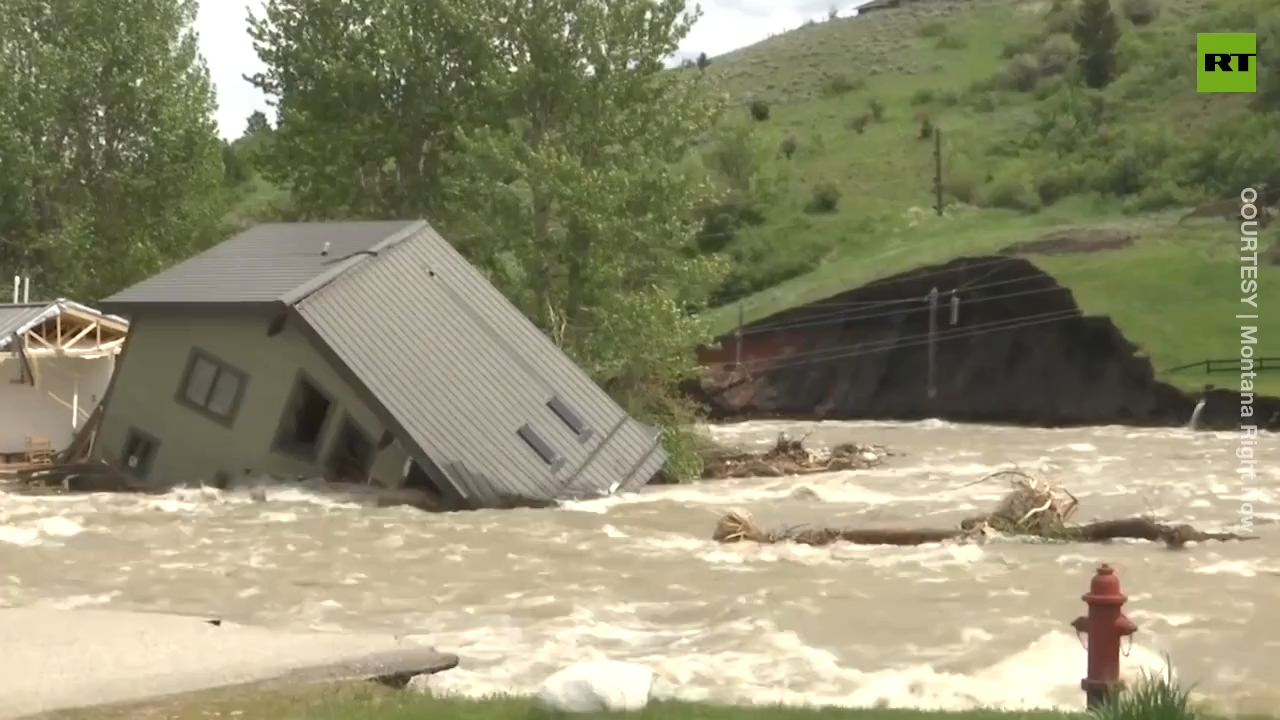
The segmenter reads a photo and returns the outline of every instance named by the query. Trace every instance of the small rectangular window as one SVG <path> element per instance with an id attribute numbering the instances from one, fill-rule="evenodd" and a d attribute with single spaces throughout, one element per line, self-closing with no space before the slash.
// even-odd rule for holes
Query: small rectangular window
<path id="1" fill-rule="evenodd" d="M 560 459 L 558 455 L 550 445 L 529 425 L 525 424 L 518 429 L 517 434 L 545 463 L 557 470 Z"/>
<path id="2" fill-rule="evenodd" d="M 233 423 L 244 389 L 247 377 L 244 372 L 222 362 L 204 351 L 193 349 L 183 376 L 183 380 L 177 397 L 179 402 L 229 427 Z"/>
<path id="3" fill-rule="evenodd" d="M 134 428 L 130 428 L 125 439 L 121 462 L 124 469 L 131 474 L 140 478 L 147 478 L 160 442 L 155 438 Z"/>
<path id="4" fill-rule="evenodd" d="M 558 396 L 554 396 L 547 402 L 547 406 L 576 436 L 585 441 L 591 437 L 592 432 L 580 416 Z"/>

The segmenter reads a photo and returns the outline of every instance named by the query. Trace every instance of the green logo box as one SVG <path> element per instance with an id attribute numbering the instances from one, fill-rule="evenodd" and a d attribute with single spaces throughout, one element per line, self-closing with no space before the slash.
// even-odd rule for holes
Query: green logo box
<path id="1" fill-rule="evenodd" d="M 1197 93 L 1255 93 L 1257 89 L 1257 48 L 1256 35 L 1252 33 L 1202 33 L 1197 35 L 1198 64 L 1197 69 Z"/>

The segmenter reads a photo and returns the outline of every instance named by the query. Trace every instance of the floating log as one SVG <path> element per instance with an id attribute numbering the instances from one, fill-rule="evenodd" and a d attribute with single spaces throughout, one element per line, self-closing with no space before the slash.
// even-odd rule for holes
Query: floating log
<path id="1" fill-rule="evenodd" d="M 1144 516 L 1073 525 L 1067 522 L 1078 507 L 1078 501 L 1068 492 L 1048 482 L 1018 471 L 1003 471 L 982 479 L 1013 478 L 1013 488 L 992 513 L 966 518 L 957 529 L 899 528 L 834 528 L 796 527 L 769 531 L 760 527 L 749 512 L 741 510 L 732 511 L 719 518 L 711 538 L 720 543 L 752 542 L 766 544 L 786 542 L 816 546 L 844 542 L 861 545 L 911 546 L 950 541 L 977 541 L 991 535 L 1031 537 L 1055 541 L 1095 543 L 1119 539 L 1135 539 L 1164 543 L 1169 549 L 1182 549 L 1190 542 L 1249 540 L 1257 537 L 1223 532 L 1204 532 L 1185 524 L 1163 524 Z"/>

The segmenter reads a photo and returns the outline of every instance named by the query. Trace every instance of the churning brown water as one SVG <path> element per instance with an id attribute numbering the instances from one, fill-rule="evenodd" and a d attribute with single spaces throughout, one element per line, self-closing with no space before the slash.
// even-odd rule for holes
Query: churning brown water
<path id="1" fill-rule="evenodd" d="M 1259 439 L 1260 488 L 1238 479 L 1237 434 L 1107 428 L 1048 431 L 930 423 L 750 423 L 712 429 L 720 441 L 768 445 L 779 430 L 810 435 L 808 444 L 875 443 L 900 453 L 879 470 L 650 489 L 638 495 L 585 502 L 560 509 L 427 515 L 406 509 L 375 509 L 307 490 L 277 487 L 265 495 L 195 490 L 158 497 L 0 497 L 0 605 L 92 606 L 218 616 L 243 622 L 331 629 L 385 629 L 424 637 L 463 658 L 463 667 L 438 677 L 440 687 L 467 694 L 530 690 L 549 673 L 575 660 L 605 657 L 653 666 L 662 695 L 735 701 L 939 707 L 1080 705 L 1084 652 L 1067 623 L 1085 609 L 1080 597 L 1100 561 L 1114 565 L 1130 598 L 1127 611 L 1141 628 L 1125 666 L 1158 671 L 1167 652 L 1180 676 L 1230 710 L 1273 710 L 1280 701 L 1274 679 L 1280 655 L 1280 438 Z M 1243 500 L 1253 501 L 1253 542 L 1202 545 L 1177 553 L 1145 542 L 1095 546 L 1011 543 L 910 548 L 719 546 L 707 540 L 719 512 L 743 506 L 768 524 L 952 525 L 962 516 L 991 505 L 1006 488 L 972 481 L 1012 462 L 1062 483 L 1081 499 L 1080 519 L 1150 513 L 1207 529 L 1240 528 Z"/>

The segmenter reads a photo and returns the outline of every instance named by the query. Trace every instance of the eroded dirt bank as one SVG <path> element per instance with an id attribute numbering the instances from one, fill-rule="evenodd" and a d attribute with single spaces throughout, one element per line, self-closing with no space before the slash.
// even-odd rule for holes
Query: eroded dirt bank
<path id="1" fill-rule="evenodd" d="M 689 392 L 706 404 L 714 419 L 723 420 L 779 416 L 800 419 L 920 419 L 932 417 L 958 421 L 1036 425 L 1185 425 L 1199 397 L 1158 381 L 1149 359 L 1106 317 L 1081 317 L 1071 292 L 1026 259 L 1011 257 L 970 257 L 896 276 L 744 326 L 740 349 L 733 334 L 720 338 L 719 347 L 704 348 L 699 355 L 708 370 L 706 380 Z M 1239 423 L 1239 394 L 1223 390 L 1213 392 L 1201 417 L 1202 427 L 1230 429 Z M 1259 426 L 1280 430 L 1280 398 L 1256 397 L 1254 405 Z M 938 289 L 933 395 L 929 393 L 930 290 Z M 1228 387 L 1238 381 L 1234 374 L 1212 375 L 1212 381 Z"/>

